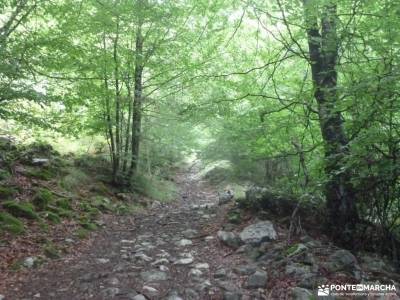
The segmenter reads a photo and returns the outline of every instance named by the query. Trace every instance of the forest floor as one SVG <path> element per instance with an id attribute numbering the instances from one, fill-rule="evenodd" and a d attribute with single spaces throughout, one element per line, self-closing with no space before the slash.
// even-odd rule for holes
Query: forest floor
<path id="1" fill-rule="evenodd" d="M 194 173 L 181 173 L 176 176 L 176 181 L 180 189 L 180 199 L 172 203 L 155 205 L 150 209 L 132 216 L 108 216 L 104 218 L 105 224 L 104 229 L 93 233 L 91 239 L 83 246 L 79 255 L 66 256 L 43 265 L 23 275 L 9 280 L 5 293 L 5 299 L 165 299 L 178 299 L 178 295 L 183 299 L 222 299 L 222 295 L 215 281 L 226 275 L 216 273 L 221 267 L 238 265 L 245 262 L 243 258 L 221 244 L 215 236 L 224 221 L 226 208 L 217 205 L 217 192 L 213 187 L 202 181 L 196 180 Z M 240 286 L 235 282 L 224 282 L 227 284 Z M 146 298 L 139 298 L 141 294 Z M 240 280 L 238 276 L 235 281 Z"/>

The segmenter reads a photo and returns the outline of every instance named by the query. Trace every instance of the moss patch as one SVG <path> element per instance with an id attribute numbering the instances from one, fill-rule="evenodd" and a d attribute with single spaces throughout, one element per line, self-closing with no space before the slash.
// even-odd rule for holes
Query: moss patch
<path id="1" fill-rule="evenodd" d="M 33 199 L 33 204 L 39 209 L 44 210 L 53 200 L 53 195 L 49 190 L 45 189 L 39 189 L 36 193 Z"/>
<path id="2" fill-rule="evenodd" d="M 24 229 L 24 224 L 19 220 L 10 214 L 5 212 L 0 212 L 0 229 L 6 231 L 10 232 L 14 234 L 20 234 L 24 232 L 25 228 Z"/>
<path id="3" fill-rule="evenodd" d="M 53 259 L 55 259 L 60 258 L 60 254 L 59 251 L 53 244 L 49 243 L 43 247 L 43 251 L 46 257 Z"/>
<path id="4" fill-rule="evenodd" d="M 48 181 L 55 177 L 56 175 L 57 174 L 53 171 L 49 169 L 45 168 L 37 168 L 33 167 L 26 170 L 25 175 L 42 180 Z"/>
<path id="5" fill-rule="evenodd" d="M 49 211 L 45 211 L 43 215 L 43 217 L 52 222 L 57 224 L 60 223 L 61 223 L 61 219 L 59 215 L 53 212 Z"/>
<path id="6" fill-rule="evenodd" d="M 70 200 L 65 198 L 61 198 L 63 199 L 58 199 L 56 202 L 56 206 L 65 210 L 71 210 L 72 208 Z"/>
<path id="7" fill-rule="evenodd" d="M 81 228 L 79 229 L 75 232 L 75 235 L 80 239 L 84 239 L 88 237 L 89 233 L 89 231 L 87 229 Z"/>
<path id="8" fill-rule="evenodd" d="M 240 211 L 234 210 L 232 210 L 228 212 L 227 217 L 229 222 L 233 224 L 240 224 L 241 222 L 241 216 Z"/>
<path id="9" fill-rule="evenodd" d="M 38 219 L 39 217 L 37 213 L 35 211 L 33 206 L 29 203 L 17 203 L 14 201 L 7 201 L 3 203 L 3 208 L 9 212 L 11 214 L 16 217 L 21 217 L 29 219 Z"/>
<path id="10" fill-rule="evenodd" d="M 14 196 L 17 192 L 17 190 L 13 187 L 0 186 L 0 198 L 3 199 L 8 199 Z"/>
<path id="11" fill-rule="evenodd" d="M 11 175 L 8 171 L 1 169 L 0 170 L 0 181 L 8 179 L 12 176 Z"/>

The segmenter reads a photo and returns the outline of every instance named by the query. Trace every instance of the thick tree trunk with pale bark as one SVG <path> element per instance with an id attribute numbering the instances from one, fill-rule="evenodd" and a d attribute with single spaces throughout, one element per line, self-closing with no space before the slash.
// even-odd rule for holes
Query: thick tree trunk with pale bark
<path id="1" fill-rule="evenodd" d="M 304 7 L 309 49 L 309 56 L 312 72 L 312 78 L 314 86 L 314 95 L 318 105 L 318 112 L 321 131 L 325 147 L 325 171 L 327 178 L 325 193 L 327 204 L 329 233 L 339 242 L 349 244 L 351 240 L 358 217 L 355 201 L 354 191 L 351 182 L 351 174 L 344 166 L 344 160 L 349 154 L 348 144 L 341 114 L 338 110 L 337 76 L 338 42 L 336 25 L 337 19 L 337 9 L 335 3 L 329 1 L 324 5 L 322 14 L 319 21 L 317 10 L 309 0 L 304 0 Z"/>

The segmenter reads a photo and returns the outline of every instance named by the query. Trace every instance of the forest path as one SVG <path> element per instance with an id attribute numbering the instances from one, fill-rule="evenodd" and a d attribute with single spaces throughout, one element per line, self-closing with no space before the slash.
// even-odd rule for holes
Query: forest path
<path id="1" fill-rule="evenodd" d="M 147 211 L 130 216 L 106 218 L 106 227 L 95 234 L 91 244 L 77 257 L 64 257 L 32 270 L 28 276 L 8 288 L 5 299 L 136 299 L 239 299 L 238 292 L 242 279 L 230 271 L 228 275 L 225 270 L 246 261 L 221 244 L 216 237 L 217 232 L 223 224 L 226 208 L 217 205 L 217 192 L 212 186 L 196 178 L 195 171 L 178 173 L 175 179 L 180 189 L 180 199 L 172 203 L 155 205 Z M 240 290 L 241 295 L 249 294 L 247 299 L 263 299 L 263 296 L 255 296 L 255 292 Z"/>

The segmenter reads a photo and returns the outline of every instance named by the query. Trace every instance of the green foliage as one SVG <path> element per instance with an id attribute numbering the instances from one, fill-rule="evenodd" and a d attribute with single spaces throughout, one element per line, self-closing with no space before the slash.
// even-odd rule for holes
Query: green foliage
<path id="1" fill-rule="evenodd" d="M 60 186 L 70 192 L 74 192 L 78 191 L 81 186 L 83 186 L 87 185 L 90 181 L 90 179 L 87 174 L 80 170 L 76 168 L 71 168 L 69 169 L 68 170 L 68 174 L 62 178 L 60 182 Z"/>
<path id="2" fill-rule="evenodd" d="M 167 202 L 176 199 L 177 194 L 177 190 L 176 186 L 173 182 L 161 179 L 154 176 L 138 175 L 132 179 L 132 186 L 135 191 L 152 199 L 158 200 L 163 202 Z"/>
<path id="3" fill-rule="evenodd" d="M 47 206 L 53 202 L 53 194 L 48 189 L 42 188 L 38 190 L 37 190 L 34 196 L 32 201 L 36 208 L 43 210 L 47 208 Z"/>
<path id="4" fill-rule="evenodd" d="M 0 229 L 6 231 L 10 232 L 14 234 L 20 234 L 24 232 L 25 228 L 24 229 L 24 224 L 18 219 L 10 214 L 9 214 L 5 212 L 0 212 Z"/>
<path id="5" fill-rule="evenodd" d="M 29 219 L 39 219 L 38 215 L 35 211 L 33 205 L 29 203 L 18 203 L 14 201 L 7 201 L 2 203 L 3 208 L 9 212 L 11 214 L 16 217 L 21 217 Z"/>
<path id="6" fill-rule="evenodd" d="M 28 167 L 25 173 L 27 176 L 43 180 L 48 181 L 54 178 L 55 176 L 55 172 L 51 170 L 46 168 L 30 167 L 29 169 Z"/>

